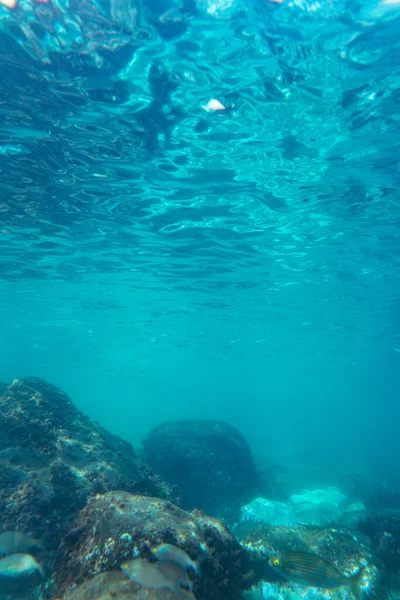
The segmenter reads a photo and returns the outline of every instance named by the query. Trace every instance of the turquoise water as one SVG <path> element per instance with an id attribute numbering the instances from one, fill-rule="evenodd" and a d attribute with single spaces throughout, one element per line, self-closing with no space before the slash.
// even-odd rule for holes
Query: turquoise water
<path id="1" fill-rule="evenodd" d="M 257 457 L 285 464 L 370 474 L 398 487 L 399 448 L 400 289 L 399 112 L 400 7 L 392 3 L 223 0 L 76 2 L 37 3 L 23 0 L 14 11 L 0 5 L 0 143 L 1 297 L 0 380 L 7 381 L 28 374 L 42 377 L 62 387 L 82 411 L 136 445 L 157 423 L 182 418 L 218 418 L 241 429 Z M 211 99 L 219 100 L 222 110 L 206 110 Z"/>

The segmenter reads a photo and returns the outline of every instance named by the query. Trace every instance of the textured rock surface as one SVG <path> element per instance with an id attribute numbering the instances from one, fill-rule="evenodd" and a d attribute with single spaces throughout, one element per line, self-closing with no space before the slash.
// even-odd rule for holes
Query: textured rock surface
<path id="1" fill-rule="evenodd" d="M 174 592 L 167 589 L 145 589 L 129 579 L 120 571 L 108 571 L 90 579 L 67 594 L 63 600 L 114 600 L 118 597 L 118 600 L 184 600 L 189 598 L 188 594 L 184 592 Z"/>
<path id="2" fill-rule="evenodd" d="M 252 499 L 258 493 L 259 477 L 249 447 L 240 433 L 234 428 L 222 422 L 202 420 L 187 420 L 166 423 L 154 428 L 143 442 L 146 460 L 163 478 L 179 486 L 182 490 L 182 502 L 184 507 L 188 509 L 198 508 L 220 518 L 235 519 L 241 506 Z"/>
<path id="3" fill-rule="evenodd" d="M 241 522 L 249 521 L 263 525 L 282 526 L 291 526 L 302 525 L 320 527 L 336 524 L 349 528 L 355 528 L 365 518 L 366 512 L 364 505 L 359 502 L 350 504 L 347 498 L 336 488 L 326 488 L 313 490 L 302 494 L 292 495 L 289 503 L 280 502 L 261 498 L 256 498 L 241 508 Z"/>
<path id="4" fill-rule="evenodd" d="M 363 533 L 371 539 L 374 558 L 380 568 L 382 579 L 382 587 L 387 593 L 396 591 L 400 594 L 400 510 L 391 512 L 390 510 L 383 512 L 369 514 L 363 522 L 359 526 Z"/>
<path id="5" fill-rule="evenodd" d="M 2 529 L 19 529 L 43 539 L 47 550 L 57 547 L 64 532 L 91 495 L 121 488 L 134 492 L 176 500 L 176 495 L 170 486 L 166 484 L 136 457 L 130 444 L 109 433 L 80 412 L 65 393 L 59 389 L 39 379 L 30 377 L 15 381 L 4 389 L 0 399 L 0 509 Z"/>
<path id="6" fill-rule="evenodd" d="M 251 554 L 244 550 L 221 522 L 195 512 L 189 513 L 164 500 L 132 495 L 125 492 L 110 492 L 91 499 L 88 504 L 81 512 L 75 524 L 63 543 L 61 556 L 54 575 L 57 595 L 66 592 L 74 585 L 79 584 L 103 571 L 118 569 L 123 561 L 139 557 L 150 561 L 154 559 L 150 548 L 163 542 L 176 545 L 185 550 L 193 560 L 201 559 L 201 574 L 199 578 L 192 573 L 196 600 L 239 600 L 244 589 L 250 587 L 259 577 L 254 566 Z"/>
<path id="7" fill-rule="evenodd" d="M 263 498 L 256 498 L 248 504 L 242 507 L 241 508 L 241 514 L 240 523 L 245 523 L 250 522 L 254 524 L 278 526 L 295 526 L 299 524 L 298 520 L 291 505 L 283 502 L 273 501 Z"/>
<path id="8" fill-rule="evenodd" d="M 372 554 L 372 545 L 370 539 L 361 533 L 337 527 L 318 528 L 314 527 L 269 527 L 259 526 L 249 523 L 242 523 L 235 528 L 235 533 L 243 546 L 261 559 L 285 551 L 300 551 L 312 553 L 323 558 L 336 566 L 345 576 L 349 576 L 357 572 L 361 566 L 367 566 L 361 589 L 375 596 L 379 586 L 379 572 Z M 265 580 L 269 582 L 283 581 L 271 568 Z"/>

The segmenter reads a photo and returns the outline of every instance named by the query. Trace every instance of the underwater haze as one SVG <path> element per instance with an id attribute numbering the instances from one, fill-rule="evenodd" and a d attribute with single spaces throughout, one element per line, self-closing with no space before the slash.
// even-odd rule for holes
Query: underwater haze
<path id="1" fill-rule="evenodd" d="M 23 0 L 13 9 L 0 5 L 0 382 L 32 374 L 64 388 L 80 410 L 138 447 L 151 428 L 166 421 L 191 418 L 220 419 L 240 429 L 258 461 L 332 472 L 363 473 L 399 490 L 400 256 L 400 120 L 400 5 L 393 2 L 329 0 L 81 0 Z"/>

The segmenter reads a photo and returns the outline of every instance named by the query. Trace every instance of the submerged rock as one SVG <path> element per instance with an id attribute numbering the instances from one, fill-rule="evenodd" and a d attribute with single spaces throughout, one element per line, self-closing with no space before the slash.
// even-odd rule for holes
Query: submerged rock
<path id="1" fill-rule="evenodd" d="M 236 528 L 235 532 L 241 542 L 242 546 L 250 551 L 262 561 L 274 555 L 287 551 L 296 551 L 307 552 L 318 556 L 332 564 L 346 577 L 353 575 L 362 567 L 366 567 L 361 584 L 361 590 L 369 595 L 376 594 L 379 584 L 379 572 L 372 555 L 372 545 L 370 539 L 360 532 L 356 532 L 342 528 L 327 527 L 323 528 L 298 526 L 294 527 L 268 527 L 246 523 L 242 523 Z M 281 590 L 276 598 L 278 600 L 288 600 L 286 591 L 295 588 L 293 582 L 284 581 L 271 568 L 264 581 L 258 585 L 258 590 L 262 593 L 264 598 L 275 597 L 271 589 L 277 591 L 275 587 L 266 584 L 280 583 Z M 312 587 L 307 595 L 308 600 L 314 600 L 318 597 L 340 599 L 348 596 L 348 590 L 344 587 L 332 597 L 333 590 L 323 591 Z M 348 600 L 355 600 L 352 596 Z"/>
<path id="2" fill-rule="evenodd" d="M 348 530 L 344 528 L 328 527 L 324 528 L 304 526 L 288 527 L 284 526 L 268 527 L 251 524 L 241 524 L 234 530 L 242 545 L 267 557 L 286 551 L 296 551 L 309 552 L 336 564 L 340 568 L 346 569 L 346 561 L 350 561 L 356 566 L 363 561 L 368 562 L 372 560 L 372 547 L 370 539 L 361 533 Z M 278 577 L 272 576 L 271 581 L 275 581 Z"/>
<path id="3" fill-rule="evenodd" d="M 262 525 L 283 526 L 294 526 L 300 524 L 291 505 L 282 502 L 274 501 L 263 498 L 255 498 L 254 500 L 241 508 L 241 517 L 240 522 L 243 523 L 250 522 Z"/>
<path id="4" fill-rule="evenodd" d="M 359 502 L 355 502 L 350 504 L 342 514 L 339 520 L 339 522 L 342 526 L 355 529 L 359 527 L 363 521 L 367 518 L 367 512 L 366 508 L 363 503 Z"/>
<path id="5" fill-rule="evenodd" d="M 304 503 L 310 503 L 318 506 L 324 503 L 329 503 L 335 506 L 341 507 L 345 505 L 348 501 L 347 497 L 336 487 L 331 487 L 320 489 L 318 488 L 307 491 L 300 494 L 295 494 L 290 497 L 290 501 L 295 507 Z"/>
<path id="6" fill-rule="evenodd" d="M 346 507 L 349 499 L 336 488 L 330 487 L 325 489 L 317 489 L 291 496 L 289 503 L 280 502 L 261 498 L 256 498 L 241 508 L 241 524 L 248 521 L 262 525 L 281 526 L 291 526 L 302 525 L 318 527 L 323 527 L 334 524 L 340 524 L 345 527 L 356 527 L 365 516 L 366 510 L 363 504 L 356 502 Z"/>
<path id="7" fill-rule="evenodd" d="M 0 398 L 0 501 L 1 529 L 6 530 L 21 530 L 41 539 L 48 550 L 57 548 L 64 532 L 90 496 L 112 489 L 119 488 L 138 493 L 176 500 L 176 493 L 136 457 L 130 444 L 111 434 L 80 412 L 64 392 L 40 379 L 30 377 L 16 380 L 4 390 Z"/>
<path id="8" fill-rule="evenodd" d="M 65 538 L 61 550 L 62 554 L 54 576 L 58 595 L 103 571 L 119 569 L 122 563 L 137 558 L 154 561 L 153 547 L 163 543 L 172 544 L 184 550 L 193 561 L 200 561 L 200 576 L 189 570 L 197 600 L 239 600 L 243 591 L 257 581 L 258 575 L 253 569 L 253 560 L 220 521 L 195 512 L 189 513 L 165 500 L 134 495 L 118 491 L 99 495 L 91 499 L 88 504 L 80 513 L 75 525 Z"/>
<path id="9" fill-rule="evenodd" d="M 187 600 L 189 596 L 184 592 L 174 592 L 165 588 L 161 589 L 145 589 L 138 584 L 130 580 L 120 571 L 108 571 L 98 575 L 84 583 L 64 596 L 64 600 L 114 600 L 117 598 L 120 600 Z"/>
<path id="10" fill-rule="evenodd" d="M 299 494 L 291 495 L 290 501 L 299 524 L 314 526 L 324 526 L 338 522 L 343 514 L 348 501 L 347 497 L 336 487 L 330 487 L 323 489 L 315 489 Z"/>
<path id="11" fill-rule="evenodd" d="M 184 420 L 163 424 L 153 429 L 143 442 L 146 461 L 166 480 L 178 485 L 182 490 L 182 504 L 187 509 L 199 508 L 219 518 L 234 519 L 241 506 L 253 498 L 259 486 L 259 478 L 250 449 L 242 435 L 233 427 L 223 422 L 206 420 Z"/>
<path id="12" fill-rule="evenodd" d="M 343 586 L 335 589 L 307 588 L 298 584 L 293 584 L 285 583 L 282 585 L 279 583 L 273 583 L 263 582 L 254 588 L 249 595 L 245 595 L 243 600 L 356 600 L 354 596 L 347 587 Z M 370 597 L 368 593 L 366 598 Z"/>
<path id="13" fill-rule="evenodd" d="M 382 587 L 386 593 L 386 597 L 394 597 L 395 591 L 400 595 L 400 511 L 391 514 L 390 511 L 374 512 L 368 515 L 359 526 L 363 533 L 369 537 L 372 541 L 372 545 L 374 560 L 379 564 L 382 577 Z"/>

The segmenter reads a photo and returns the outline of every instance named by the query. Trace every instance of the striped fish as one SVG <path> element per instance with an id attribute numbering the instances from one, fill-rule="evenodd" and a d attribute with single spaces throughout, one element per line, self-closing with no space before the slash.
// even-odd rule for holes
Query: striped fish
<path id="1" fill-rule="evenodd" d="M 333 565 L 327 561 L 315 555 L 304 552 L 292 552 L 288 551 L 274 556 L 269 559 L 270 566 L 280 575 L 286 579 L 301 584 L 312 587 L 317 587 L 327 589 L 331 589 L 347 585 L 357 600 L 361 600 L 362 595 L 360 585 L 365 569 L 361 568 L 354 576 L 348 577 L 344 575 Z"/>

